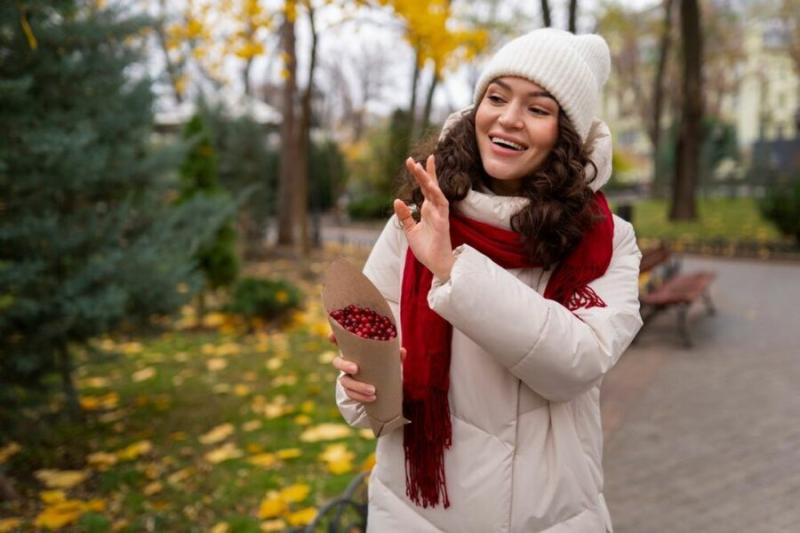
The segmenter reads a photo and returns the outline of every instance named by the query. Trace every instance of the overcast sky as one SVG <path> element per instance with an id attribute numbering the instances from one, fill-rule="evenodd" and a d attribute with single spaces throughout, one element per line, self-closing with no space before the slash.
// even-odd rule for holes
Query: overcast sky
<path id="1" fill-rule="evenodd" d="M 339 62 L 345 72 L 352 67 L 353 58 L 361 57 L 366 49 L 380 51 L 386 60 L 382 62 L 386 84 L 381 98 L 369 106 L 370 111 L 387 115 L 395 106 L 407 107 L 410 96 L 410 81 L 413 62 L 412 49 L 402 40 L 402 31 L 396 18 L 391 15 L 389 10 L 365 9 L 357 19 L 342 23 L 341 12 L 326 7 L 317 21 L 319 40 L 318 62 L 322 63 Z M 435 107 L 440 113 L 466 106 L 471 100 L 473 84 L 481 65 L 480 60 L 454 72 L 447 72 L 436 94 Z M 541 27 L 540 0 L 501 0 L 499 4 L 499 18 L 519 22 L 521 32 Z M 279 61 L 275 61 L 275 50 L 279 45 L 274 31 L 270 38 L 267 55 L 274 59 L 259 58 L 255 61 L 252 70 L 252 80 L 256 83 L 264 79 L 269 71 L 271 79 L 278 79 Z M 299 16 L 297 25 L 298 79 L 305 84 L 310 34 L 305 16 Z M 579 0 L 578 33 L 593 31 L 595 13 L 601 0 Z M 552 19 L 554 27 L 567 28 L 567 0 L 551 0 Z M 242 92 L 240 81 L 241 63 L 233 60 L 228 73 L 233 82 L 229 90 Z M 658 5 L 660 0 L 624 0 L 626 6 L 646 8 Z M 330 90 L 324 65 L 320 65 L 316 81 L 321 90 Z M 167 0 L 174 11 L 178 11 L 186 0 Z M 429 73 L 424 72 L 420 89 L 424 92 L 429 82 Z M 280 4 L 281 0 L 264 0 L 264 4 L 274 9 Z M 466 4 L 466 0 L 456 0 L 455 4 L 477 6 L 482 4 Z M 618 3 L 622 0 L 603 0 L 607 3 Z M 155 64 L 161 64 L 160 58 L 154 58 Z M 417 96 L 424 101 L 425 94 Z"/>

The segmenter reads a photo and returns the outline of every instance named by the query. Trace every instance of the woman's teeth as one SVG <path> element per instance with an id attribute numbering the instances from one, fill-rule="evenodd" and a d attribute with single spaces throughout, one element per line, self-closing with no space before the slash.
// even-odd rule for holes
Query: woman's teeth
<path id="1" fill-rule="evenodd" d="M 522 151 L 526 149 L 523 146 L 508 140 L 502 139 L 497 137 L 493 137 L 489 139 L 495 144 L 516 150 L 517 151 Z"/>

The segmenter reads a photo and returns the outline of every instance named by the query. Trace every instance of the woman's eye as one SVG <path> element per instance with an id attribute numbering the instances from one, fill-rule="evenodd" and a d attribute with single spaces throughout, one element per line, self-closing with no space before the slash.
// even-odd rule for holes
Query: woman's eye
<path id="1" fill-rule="evenodd" d="M 543 116 L 546 116 L 550 114 L 548 110 L 541 108 L 535 107 L 533 108 L 529 108 L 530 111 L 535 114 Z"/>
<path id="2" fill-rule="evenodd" d="M 487 99 L 493 103 L 500 103 L 504 100 L 502 98 L 496 95 L 491 95 L 487 96 Z"/>

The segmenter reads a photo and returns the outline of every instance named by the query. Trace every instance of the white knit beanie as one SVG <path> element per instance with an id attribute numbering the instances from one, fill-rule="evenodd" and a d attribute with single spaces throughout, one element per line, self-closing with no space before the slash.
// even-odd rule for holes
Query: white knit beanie
<path id="1" fill-rule="evenodd" d="M 602 87 L 608 79 L 610 68 L 610 53 L 606 42 L 601 36 L 594 34 L 577 35 L 558 29 L 546 28 L 532 31 L 505 44 L 492 58 L 483 71 L 475 88 L 474 102 L 477 106 L 491 80 L 504 76 L 513 76 L 525 78 L 539 85 L 553 95 L 572 122 L 582 141 L 586 142 L 593 120 L 599 110 Z"/>

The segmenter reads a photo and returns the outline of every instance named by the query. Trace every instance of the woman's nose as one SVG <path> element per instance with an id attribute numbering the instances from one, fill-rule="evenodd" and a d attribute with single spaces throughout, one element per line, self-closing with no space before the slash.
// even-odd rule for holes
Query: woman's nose
<path id="1" fill-rule="evenodd" d="M 522 123 L 519 111 L 518 106 L 512 104 L 505 107 L 501 113 L 498 119 L 501 126 L 509 128 L 518 128 L 522 127 Z"/>

